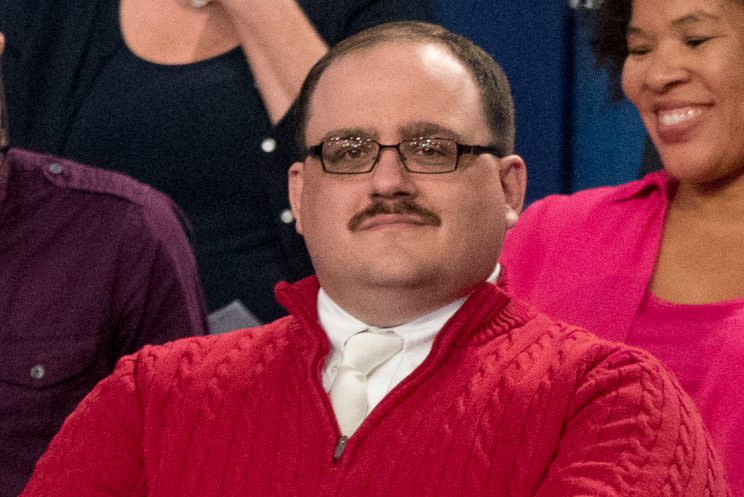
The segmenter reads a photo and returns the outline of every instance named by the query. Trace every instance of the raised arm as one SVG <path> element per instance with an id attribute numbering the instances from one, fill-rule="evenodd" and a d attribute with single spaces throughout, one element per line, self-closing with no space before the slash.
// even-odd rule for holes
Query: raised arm
<path id="1" fill-rule="evenodd" d="M 309 70 L 327 51 L 328 46 L 364 28 L 389 21 L 408 19 L 433 20 L 435 10 L 431 0 L 353 0 L 314 2 L 299 2 L 295 0 L 212 0 L 220 2 L 228 12 L 252 71 L 272 124 L 279 122 L 291 106 L 298 94 L 302 83 Z M 313 17 L 324 22 L 323 27 L 313 23 Z"/>
<path id="2" fill-rule="evenodd" d="M 220 0 L 230 15 L 236 32 L 249 63 L 272 124 L 277 123 L 284 115 L 292 104 L 308 71 L 317 60 L 324 55 L 328 47 L 295 0 L 273 0 L 269 2 L 261 0 Z"/>

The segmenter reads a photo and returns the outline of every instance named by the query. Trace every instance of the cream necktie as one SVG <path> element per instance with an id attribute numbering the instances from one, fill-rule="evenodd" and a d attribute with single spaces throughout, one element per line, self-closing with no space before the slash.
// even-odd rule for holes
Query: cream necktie
<path id="1" fill-rule="evenodd" d="M 342 359 L 329 393 L 331 401 L 342 435 L 351 436 L 367 415 L 368 407 L 367 381 L 370 374 L 403 348 L 403 339 L 389 330 L 382 330 L 378 332 L 364 331 L 351 336 L 344 346 Z"/>

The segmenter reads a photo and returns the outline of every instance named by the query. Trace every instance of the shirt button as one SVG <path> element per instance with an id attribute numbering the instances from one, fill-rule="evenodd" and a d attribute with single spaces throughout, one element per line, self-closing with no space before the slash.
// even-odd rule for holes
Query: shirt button
<path id="1" fill-rule="evenodd" d="M 294 221 L 294 217 L 290 209 L 285 209 L 281 212 L 280 217 L 280 219 L 283 223 L 288 224 L 292 223 Z"/>
<path id="2" fill-rule="evenodd" d="M 40 380 L 44 378 L 46 372 L 44 366 L 40 364 L 37 364 L 32 367 L 31 366 L 30 373 L 29 371 L 31 377 L 36 380 Z"/>
<path id="3" fill-rule="evenodd" d="M 275 151 L 277 146 L 277 141 L 273 138 L 265 138 L 261 143 L 261 148 L 263 152 L 267 153 L 271 153 Z"/>
<path id="4" fill-rule="evenodd" d="M 48 166 L 48 168 L 49 172 L 55 175 L 56 175 L 60 174 L 63 170 L 62 166 L 57 163 L 53 163 Z"/>

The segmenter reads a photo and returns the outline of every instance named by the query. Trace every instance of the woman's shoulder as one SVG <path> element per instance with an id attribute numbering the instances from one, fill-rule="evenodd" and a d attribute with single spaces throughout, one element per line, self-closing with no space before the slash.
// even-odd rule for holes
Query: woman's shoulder
<path id="1" fill-rule="evenodd" d="M 583 190 L 570 194 L 558 194 L 550 195 L 531 204 L 522 214 L 518 226 L 539 220 L 541 224 L 552 221 L 557 221 L 563 224 L 590 220 L 594 223 L 598 215 L 606 219 L 614 215 L 627 216 L 634 211 L 643 212 L 648 212 L 647 208 L 648 204 L 664 204 L 666 200 L 669 178 L 663 171 L 651 173 L 640 179 L 635 181 L 614 186 L 604 186 Z"/>
<path id="2" fill-rule="evenodd" d="M 616 186 L 606 186 L 581 191 L 568 195 L 551 195 L 533 203 L 522 213 L 516 225 L 507 232 L 501 256 L 502 262 L 514 266 L 516 260 L 528 265 L 534 265 L 534 257 L 555 251 L 557 247 L 571 247 L 572 251 L 582 250 L 586 253 L 591 253 L 607 243 L 614 243 L 622 239 L 636 239 L 639 227 L 657 225 L 662 221 L 666 207 L 669 179 L 663 171 L 650 174 L 639 180 Z"/>

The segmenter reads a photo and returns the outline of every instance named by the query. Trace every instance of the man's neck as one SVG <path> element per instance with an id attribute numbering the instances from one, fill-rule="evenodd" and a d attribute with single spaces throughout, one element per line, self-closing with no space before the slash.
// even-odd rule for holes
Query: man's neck
<path id="1" fill-rule="evenodd" d="M 405 296 L 398 292 L 391 292 L 387 290 L 366 292 L 363 299 L 356 298 L 348 299 L 338 296 L 330 295 L 333 300 L 342 308 L 351 315 L 368 325 L 381 328 L 392 328 L 412 321 L 435 311 L 467 296 L 470 292 L 444 297 L 440 300 L 432 300 L 430 292 L 427 296 L 423 294 L 416 296 L 407 291 Z"/>
<path id="2" fill-rule="evenodd" d="M 433 322 L 436 326 L 436 330 L 440 329 L 444 322 L 456 312 L 464 302 L 466 298 L 462 298 L 417 318 L 394 326 L 377 326 L 363 321 L 357 318 L 348 312 L 338 304 L 321 288 L 318 295 L 318 315 L 322 325 L 328 333 L 329 329 L 325 324 L 338 328 L 341 322 L 341 328 L 345 328 L 352 333 L 364 329 L 386 328 L 399 329 L 405 329 L 408 327 L 414 327 L 418 329 L 424 326 L 428 326 Z"/>
<path id="3" fill-rule="evenodd" d="M 484 280 L 479 280 L 468 286 L 447 288 L 443 282 L 433 288 L 426 286 L 418 288 L 388 288 L 384 287 L 359 289 L 329 289 L 321 284 L 332 300 L 352 316 L 369 325 L 382 328 L 394 327 L 412 321 L 469 296 Z M 500 272 L 500 268 L 498 264 L 495 269 L 484 281 L 495 282 Z"/>

